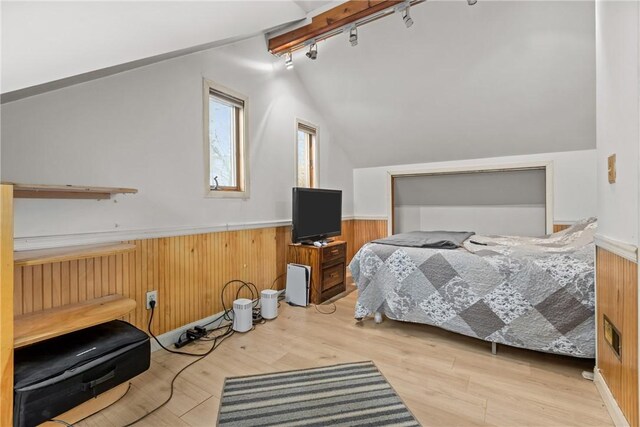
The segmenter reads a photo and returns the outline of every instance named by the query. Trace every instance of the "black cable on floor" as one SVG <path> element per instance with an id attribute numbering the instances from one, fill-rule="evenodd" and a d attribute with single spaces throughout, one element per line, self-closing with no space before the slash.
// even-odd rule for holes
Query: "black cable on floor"
<path id="1" fill-rule="evenodd" d="M 126 392 L 116 400 L 112 402 L 100 410 L 101 411 L 102 411 L 114 405 L 121 400 L 127 395 L 131 388 L 131 383 L 129 383 Z M 50 419 L 49 422 L 52 422 L 62 424 L 68 427 L 75 427 L 74 424 L 66 422 L 66 421 L 58 419 Z"/>
<path id="2" fill-rule="evenodd" d="M 129 427 L 144 419 L 166 405 L 173 398 L 175 382 L 181 373 L 213 352 L 226 339 L 234 333 L 232 324 L 221 325 L 209 331 L 206 337 L 199 338 L 202 341 L 213 341 L 211 348 L 204 353 L 199 354 L 172 350 L 164 346 L 153 332 L 151 327 L 155 311 L 155 301 L 150 301 L 151 312 L 148 324 L 148 332 L 160 347 L 170 353 L 194 357 L 198 358 L 185 366 L 174 375 L 170 384 L 170 393 L 167 399 L 158 406 L 149 412 L 123 427 Z M 260 294 L 256 285 L 251 282 L 246 282 L 235 279 L 224 284 L 221 294 L 221 301 L 224 313 L 202 326 L 205 327 L 223 318 L 232 322 L 233 318 L 228 315 L 233 311 L 226 308 L 224 300 L 224 292 L 229 285 L 233 283 L 240 283 L 241 285 L 236 292 L 236 298 L 237 300 L 242 289 L 246 287 L 252 296 L 254 311 L 253 324 L 261 324 L 266 322 L 259 313 L 256 315 L 255 310 L 259 303 Z M 62 424 L 68 427 L 74 427 L 73 425 L 62 420 L 52 419 L 48 421 Z M 209 334 L 225 328 L 228 328 L 223 334 L 212 337 L 208 337 Z M 283 274 L 274 279 L 273 285 Z M 130 389 L 130 385 L 126 392 L 119 400 L 127 394 Z M 251 330 L 255 329 L 254 325 Z"/>
<path id="3" fill-rule="evenodd" d="M 336 304 L 332 302 L 333 307 L 332 311 L 325 312 L 319 309 L 318 308 L 317 304 L 312 304 L 315 308 L 316 311 L 321 314 L 330 315 L 336 312 L 337 308 Z M 318 290 L 315 286 L 315 284 L 312 277 L 310 282 L 310 286 L 316 293 L 321 294 L 320 290 Z"/>
<path id="4" fill-rule="evenodd" d="M 335 313 L 337 310 L 337 306 L 336 304 L 332 302 L 332 306 L 333 310 L 331 311 L 324 312 L 319 309 L 317 304 L 313 304 L 317 312 L 321 313 L 322 314 L 329 315 Z"/>
<path id="5" fill-rule="evenodd" d="M 158 406 L 149 412 L 130 423 L 123 427 L 129 427 L 135 424 L 144 419 L 166 405 L 172 398 L 174 393 L 174 386 L 177 379 L 184 371 L 210 354 L 227 338 L 232 335 L 234 332 L 230 324 L 227 331 L 221 335 L 216 336 L 213 342 L 211 349 L 178 371 L 174 376 L 170 384 L 170 393 L 167 399 Z"/>
<path id="6" fill-rule="evenodd" d="M 194 357 L 200 357 L 208 354 L 208 352 L 202 353 L 203 354 L 197 353 L 192 353 L 173 350 L 166 347 L 159 340 L 152 331 L 151 327 L 154 314 L 155 310 L 155 300 L 150 302 L 151 309 L 151 313 L 148 324 L 148 331 L 149 333 L 161 348 L 170 353 L 177 354 Z"/>

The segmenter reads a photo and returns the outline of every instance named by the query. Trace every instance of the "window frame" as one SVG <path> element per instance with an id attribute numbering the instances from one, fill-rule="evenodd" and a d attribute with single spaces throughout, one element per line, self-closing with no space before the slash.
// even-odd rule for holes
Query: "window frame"
<path id="1" fill-rule="evenodd" d="M 307 188 L 319 188 L 319 151 L 318 147 L 319 143 L 319 136 L 320 130 L 318 126 L 308 121 L 296 118 L 295 123 L 294 155 L 294 185 L 298 187 L 298 132 L 306 128 L 314 131 L 313 136 L 310 167 L 311 171 L 311 186 Z"/>
<path id="2" fill-rule="evenodd" d="M 249 97 L 205 78 L 203 80 L 203 130 L 204 152 L 205 174 L 204 178 L 205 190 L 205 197 L 216 198 L 249 198 L 248 120 L 248 98 Z M 236 163 L 237 187 L 220 187 L 215 191 L 210 184 L 210 176 L 211 176 L 209 128 L 210 117 L 209 104 L 212 91 L 220 93 L 221 95 L 236 99 L 242 102 L 242 111 L 236 110 L 236 127 L 235 131 L 238 136 L 236 139 Z"/>

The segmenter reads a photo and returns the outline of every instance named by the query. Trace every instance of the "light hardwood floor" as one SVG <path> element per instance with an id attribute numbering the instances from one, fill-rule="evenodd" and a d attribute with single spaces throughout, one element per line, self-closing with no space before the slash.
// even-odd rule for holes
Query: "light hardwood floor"
<path id="1" fill-rule="evenodd" d="M 503 426 L 609 426 L 613 424 L 593 383 L 580 377 L 582 370 L 592 369 L 594 362 L 544 354 L 500 346 L 496 357 L 490 353 L 490 344 L 430 327 L 386 320 L 378 326 L 370 319 L 358 324 L 352 319 L 356 295 L 353 293 L 337 301 L 337 311 L 331 315 L 320 314 L 313 308 L 297 308 L 281 305 L 279 317 L 245 334 L 235 334 L 227 340 L 212 354 L 184 372 L 177 381 L 173 399 L 162 409 L 138 424 L 150 426 L 215 426 L 220 395 L 225 377 L 313 367 L 354 361 L 373 360 L 419 421 L 426 426 L 490 425 Z M 158 351 L 153 354 L 151 369 L 133 380 L 131 389 L 119 402 L 82 422 L 77 426 L 121 426 L 150 411 L 168 396 L 170 380 L 177 371 L 194 359 Z M 204 343 L 185 348 L 192 351 L 204 350 L 209 346 Z"/>

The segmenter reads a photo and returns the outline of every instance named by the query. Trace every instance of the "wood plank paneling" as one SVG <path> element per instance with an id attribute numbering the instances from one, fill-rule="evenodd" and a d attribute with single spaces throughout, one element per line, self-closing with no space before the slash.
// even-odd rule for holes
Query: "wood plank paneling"
<path id="1" fill-rule="evenodd" d="M 596 256 L 596 267 L 598 332 L 597 330 L 598 354 L 597 365 L 609 388 L 631 426 L 638 426 L 639 420 L 638 395 L 638 313 L 637 309 L 638 295 L 637 291 L 638 283 L 638 268 L 637 264 L 604 249 L 598 246 Z M 603 320 L 605 315 L 621 333 L 621 357 L 619 358 L 604 339 Z"/>
<path id="2" fill-rule="evenodd" d="M 571 227 L 571 224 L 553 224 L 553 233 L 559 232 Z"/>
<path id="3" fill-rule="evenodd" d="M 13 424 L 13 333 L 14 301 L 13 229 L 13 202 L 12 187 L 7 185 L 0 185 L 0 426 L 9 426 Z"/>
<path id="4" fill-rule="evenodd" d="M 20 313 L 24 314 L 117 293 L 137 301 L 137 308 L 123 319 L 146 331 L 150 312 L 146 308 L 146 291 L 158 290 L 158 307 L 152 326 L 155 333 L 163 333 L 222 311 L 221 294 L 223 285 L 229 280 L 238 279 L 254 283 L 259 290 L 270 288 L 274 282 L 277 289 L 283 289 L 285 282 L 287 244 L 291 242 L 290 227 L 272 227 L 257 229 L 219 232 L 197 235 L 168 237 L 124 242 L 136 245 L 133 251 L 97 257 L 31 266 L 19 266 L 15 268 L 15 282 L 14 302 Z M 348 262 L 364 243 L 386 235 L 386 220 L 347 220 L 343 222 L 342 234 L 335 239 L 347 241 Z M 236 287 L 230 286 L 224 296 L 228 308 L 236 295 Z M 239 295 L 247 298 L 250 294 L 244 289 Z"/>
<path id="5" fill-rule="evenodd" d="M 363 220 L 354 220 L 353 229 L 353 243 L 352 247 L 353 251 L 351 255 L 352 256 L 367 242 L 380 238 L 387 237 L 388 233 L 387 226 L 387 220 Z"/>
<path id="6" fill-rule="evenodd" d="M 17 291 L 12 295 L 16 306 L 24 314 L 117 293 L 135 300 L 137 308 L 124 318 L 145 331 L 150 313 L 145 307 L 146 291 L 158 290 L 159 303 L 153 325 L 154 333 L 163 333 L 221 311 L 222 307 L 219 295 L 225 282 L 236 278 L 254 283 L 260 290 L 270 287 L 278 272 L 276 244 L 286 248 L 287 232 L 275 228 L 269 228 L 141 240 L 128 242 L 136 245 L 136 249 L 131 252 L 86 259 L 51 263 L 38 266 L 16 267 L 14 283 Z M 235 290 L 229 287 L 225 301 L 228 307 L 235 297 Z M 248 291 L 242 291 L 241 296 L 249 296 Z"/>

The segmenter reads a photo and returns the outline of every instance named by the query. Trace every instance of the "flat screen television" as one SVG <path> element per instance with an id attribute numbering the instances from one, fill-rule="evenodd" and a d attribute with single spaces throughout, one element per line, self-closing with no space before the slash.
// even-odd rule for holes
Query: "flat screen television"
<path id="1" fill-rule="evenodd" d="M 307 243 L 319 240 L 323 240 L 329 237 L 341 235 L 342 215 L 342 190 L 336 190 L 294 187 L 292 201 L 292 242 L 297 243 L 303 242 Z"/>

